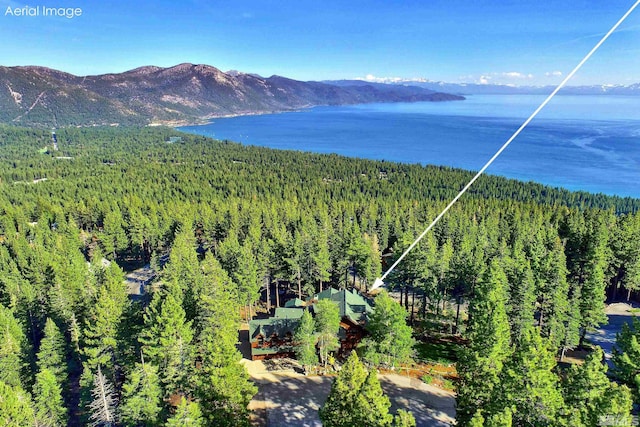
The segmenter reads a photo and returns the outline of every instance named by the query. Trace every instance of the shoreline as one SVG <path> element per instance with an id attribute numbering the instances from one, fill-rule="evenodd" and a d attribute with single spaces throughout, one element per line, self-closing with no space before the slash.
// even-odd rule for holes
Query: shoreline
<path id="1" fill-rule="evenodd" d="M 212 115 L 204 117 L 198 122 L 179 121 L 152 123 L 148 124 L 147 127 L 167 126 L 176 129 L 180 127 L 197 126 L 205 126 L 213 123 L 214 119 L 220 119 L 240 117 L 265 115 L 298 112 L 302 112 L 309 109 L 317 107 L 321 107 L 321 105 L 311 105 L 311 106 L 288 110 L 257 111 L 251 112 L 242 112 L 216 115 Z"/>

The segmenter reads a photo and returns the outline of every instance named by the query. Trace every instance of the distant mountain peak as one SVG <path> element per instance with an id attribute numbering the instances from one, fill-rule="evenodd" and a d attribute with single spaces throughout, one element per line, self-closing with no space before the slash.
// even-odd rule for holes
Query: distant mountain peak
<path id="1" fill-rule="evenodd" d="M 126 73 L 130 74 L 134 74 L 143 75 L 154 73 L 159 71 L 162 70 L 162 67 L 156 66 L 142 66 L 126 72 Z"/>
<path id="2" fill-rule="evenodd" d="M 171 67 L 143 66 L 126 72 L 82 77 L 43 67 L 0 67 L 0 122 L 43 127 L 87 125 L 102 125 L 163 124 L 174 125 L 204 122 L 213 117 L 294 110 L 319 105 L 338 105 L 377 102 L 402 102 L 459 100 L 463 97 L 435 92 L 422 88 L 370 84 L 362 87 L 352 86 L 346 87 L 316 82 L 303 82 L 276 75 L 266 78 L 253 74 L 234 72 L 225 73 L 212 65 L 183 63 Z"/>

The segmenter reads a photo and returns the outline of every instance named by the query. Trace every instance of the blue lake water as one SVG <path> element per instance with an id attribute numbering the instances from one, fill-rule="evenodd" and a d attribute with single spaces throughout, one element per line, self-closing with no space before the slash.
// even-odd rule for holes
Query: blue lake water
<path id="1" fill-rule="evenodd" d="M 182 127 L 182 131 L 235 141 L 250 145 L 324 153 L 336 153 L 348 156 L 411 163 L 445 165 L 478 171 L 543 100 L 541 95 L 474 95 L 463 101 L 435 103 L 370 104 L 353 106 L 319 107 L 299 112 L 216 119 L 207 125 Z M 492 165 L 487 173 L 568 188 L 624 196 L 640 197 L 640 97 L 602 96 L 557 96 Z"/>

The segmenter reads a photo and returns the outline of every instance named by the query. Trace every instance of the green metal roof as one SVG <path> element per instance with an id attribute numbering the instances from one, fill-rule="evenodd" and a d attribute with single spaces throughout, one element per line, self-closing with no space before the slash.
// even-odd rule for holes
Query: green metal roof
<path id="1" fill-rule="evenodd" d="M 250 340 L 255 341 L 259 335 L 268 338 L 275 334 L 280 337 L 284 337 L 288 333 L 294 334 L 295 331 L 303 314 L 304 310 L 300 308 L 287 308 L 277 307 L 274 316 L 266 319 L 262 319 L 250 320 L 249 325 Z"/>
<path id="2" fill-rule="evenodd" d="M 303 307 L 307 304 L 304 301 L 298 298 L 295 298 L 295 299 L 287 301 L 284 307 L 287 308 L 298 308 Z"/>
<path id="3" fill-rule="evenodd" d="M 338 303 L 341 317 L 347 317 L 355 323 L 361 323 L 366 322 L 367 314 L 371 313 L 373 310 L 369 303 L 355 290 L 350 291 L 345 289 L 337 290 L 333 288 L 329 288 L 315 295 L 313 299 L 319 300 L 324 299 L 330 299 Z"/>

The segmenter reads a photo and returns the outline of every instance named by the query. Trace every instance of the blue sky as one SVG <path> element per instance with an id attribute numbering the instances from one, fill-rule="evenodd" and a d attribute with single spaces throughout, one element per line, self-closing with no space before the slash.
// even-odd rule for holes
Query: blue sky
<path id="1" fill-rule="evenodd" d="M 138 1 L 70 0 L 21 2 L 14 0 L 0 0 L 0 65 L 43 65 L 80 75 L 120 72 L 144 65 L 170 66 L 185 62 L 210 64 L 224 70 L 234 69 L 268 76 L 275 74 L 303 80 L 315 80 L 365 77 L 376 78 L 423 78 L 441 81 L 512 84 L 557 84 L 636 0 L 477 0 L 367 1 L 353 0 L 243 1 L 168 0 Z M 640 8 L 622 26 L 569 84 L 626 84 L 640 82 Z M 7 16 L 6 8 L 29 6 L 82 7 L 82 16 L 74 18 Z"/>

